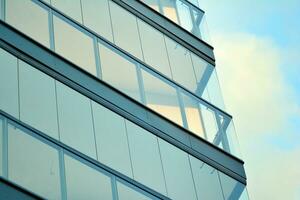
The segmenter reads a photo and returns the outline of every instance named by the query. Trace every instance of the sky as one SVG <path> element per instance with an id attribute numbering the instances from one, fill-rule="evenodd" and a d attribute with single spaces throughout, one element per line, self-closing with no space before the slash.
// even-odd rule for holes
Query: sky
<path id="1" fill-rule="evenodd" d="M 233 0 L 229 1 L 211 0 L 199 0 L 201 7 L 206 13 L 206 18 L 216 59 L 216 66 L 227 111 L 233 115 L 235 125 L 247 174 L 248 188 L 250 199 L 255 200 L 277 199 L 300 200 L 300 0 Z"/>

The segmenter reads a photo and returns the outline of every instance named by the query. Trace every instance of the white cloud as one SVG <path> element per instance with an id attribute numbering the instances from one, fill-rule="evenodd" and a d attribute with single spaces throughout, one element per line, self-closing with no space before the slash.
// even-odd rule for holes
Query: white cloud
<path id="1" fill-rule="evenodd" d="M 256 36 L 247 34 L 223 34 L 221 35 L 213 35 L 215 42 L 215 51 L 217 63 L 217 69 L 227 109 L 233 116 L 235 120 L 235 124 L 242 148 L 247 171 L 250 197 L 257 200 L 272 199 L 295 199 L 300 186 L 300 173 L 298 169 L 300 165 L 300 147 L 284 150 L 272 142 L 272 137 L 277 136 L 290 137 L 298 134 L 288 134 L 290 130 L 288 126 L 290 117 L 298 115 L 300 106 L 295 101 L 293 91 L 283 78 L 281 68 L 284 61 L 281 50 L 267 38 L 260 38 Z"/>

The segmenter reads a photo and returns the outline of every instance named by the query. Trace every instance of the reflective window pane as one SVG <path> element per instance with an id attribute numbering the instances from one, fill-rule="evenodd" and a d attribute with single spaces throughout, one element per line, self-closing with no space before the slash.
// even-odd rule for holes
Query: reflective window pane
<path id="1" fill-rule="evenodd" d="M 161 1 L 162 6 L 164 15 L 168 18 L 175 22 L 175 23 L 179 23 L 178 19 L 178 15 L 176 9 L 176 3 L 175 1 L 177 0 L 165 0 Z"/>
<path id="2" fill-rule="evenodd" d="M 138 20 L 139 29 L 141 38 L 141 42 L 143 50 L 144 55 L 144 59 L 146 63 L 158 71 L 170 78 L 172 78 L 171 71 L 169 65 L 167 53 L 163 34 L 149 25 L 144 22 L 140 20 Z"/>
<path id="3" fill-rule="evenodd" d="M 124 118 L 94 102 L 92 103 L 94 120 L 96 139 L 99 161 L 124 174 L 132 178 L 132 172 L 129 154 L 128 144 L 126 131 L 125 126 Z"/>
<path id="4" fill-rule="evenodd" d="M 200 110 L 199 101 L 185 94 L 182 94 L 183 103 L 188 125 L 188 129 L 195 133 L 199 136 L 203 138 L 205 138 L 204 130 L 203 127 L 203 123 Z"/>
<path id="5" fill-rule="evenodd" d="M 18 93 L 18 73 L 17 58 L 0 48 L 0 92 L 1 96 L 0 101 L 0 109 L 4 111 L 17 118 L 19 118 Z"/>
<path id="6" fill-rule="evenodd" d="M 51 0 L 52 5 L 65 14 L 69 16 L 79 22 L 82 23 L 81 6 L 80 0 Z"/>
<path id="7" fill-rule="evenodd" d="M 189 50 L 180 45 L 172 40 L 166 37 L 166 44 L 170 60 L 171 70 L 172 68 L 173 79 L 177 82 L 193 92 L 195 91 L 197 86 L 196 83 L 196 78 L 194 72 L 190 54 Z"/>
<path id="8" fill-rule="evenodd" d="M 126 124 L 131 155 L 132 165 L 133 167 L 134 179 L 159 192 L 166 195 L 166 191 L 160 156 L 158 145 L 157 137 L 144 129 L 136 125 L 129 121 L 126 121 Z"/>
<path id="9" fill-rule="evenodd" d="M 150 200 L 151 198 L 136 190 L 118 181 L 117 182 L 117 188 L 119 200 Z"/>
<path id="10" fill-rule="evenodd" d="M 50 48 L 49 38 L 48 11 L 43 8 L 32 1 L 10 0 L 5 1 L 6 7 L 6 21 L 10 24 L 29 36 L 36 40 L 45 46 Z"/>
<path id="11" fill-rule="evenodd" d="M 58 112 L 60 135 L 60 140 L 70 146 L 93 158 L 96 158 L 96 153 L 94 137 L 92 117 L 90 101 L 87 97 L 84 96 L 72 89 L 60 83 L 61 82 L 56 82 L 57 90 L 57 96 Z"/>
<path id="12" fill-rule="evenodd" d="M 93 40 L 90 36 L 77 29 L 65 21 L 59 18 L 60 17 L 53 16 L 54 29 L 55 47 L 55 51 L 59 54 L 72 62 L 90 73 L 96 76 L 97 74 L 96 69 L 94 49 Z"/>
<path id="13" fill-rule="evenodd" d="M 174 146 L 168 143 L 161 139 L 159 139 L 159 144 L 163 165 L 166 181 L 168 195 L 171 199 L 178 200 L 187 199 L 192 200 L 197 199 L 194 185 L 193 181 L 192 174 L 189 162 L 188 154 Z"/>
<path id="14" fill-rule="evenodd" d="M 198 199 L 213 200 L 223 200 L 222 190 L 221 185 L 219 181 L 218 175 L 218 171 L 210 166 L 192 156 L 190 156 L 191 166 L 194 179 L 196 188 Z"/>
<path id="15" fill-rule="evenodd" d="M 201 105 L 201 113 L 203 117 L 203 121 L 204 125 L 206 138 L 208 141 L 213 142 L 215 138 L 218 131 L 218 129 L 216 119 L 214 112 L 205 106 L 203 105 Z"/>
<path id="16" fill-rule="evenodd" d="M 20 119 L 24 122 L 43 132 L 56 139 L 59 139 L 58 134 L 57 113 L 56 104 L 55 83 L 54 79 L 34 68 L 28 64 L 20 60 L 19 61 L 19 78 L 20 86 L 19 84 L 20 92 Z"/>
<path id="17" fill-rule="evenodd" d="M 111 41 L 113 41 L 112 31 L 110 17 L 109 9 L 107 0 L 81 0 L 82 5 L 83 17 L 83 21 L 84 25 L 88 27 L 100 35 Z M 101 9 L 101 12 L 99 12 L 99 9 Z"/>
<path id="18" fill-rule="evenodd" d="M 3 153 L 3 121 L 0 117 L 0 176 L 2 176 L 3 172 L 3 168 L 2 170 L 3 164 L 3 155 L 2 157 Z"/>
<path id="19" fill-rule="evenodd" d="M 216 70 L 214 70 L 213 73 L 212 73 L 207 86 L 208 93 L 209 95 L 209 99 L 207 99 L 207 100 L 221 109 L 224 109 L 225 107 L 222 94 L 221 91 L 218 78 L 217 75 Z"/>
<path id="20" fill-rule="evenodd" d="M 123 8 L 111 1 L 109 1 L 111 14 L 112 23 L 114 38 L 115 40 L 115 44 L 127 51 L 138 58 L 142 60 L 142 54 L 139 36 L 137 25 L 136 17 Z"/>
<path id="21" fill-rule="evenodd" d="M 171 120 L 180 125 L 182 125 L 182 119 L 177 96 L 176 89 L 170 86 L 165 82 L 162 81 L 156 77 L 143 70 L 142 73 L 143 80 L 144 84 L 146 100 L 146 105 L 152 109 L 166 117 Z"/>
<path id="22" fill-rule="evenodd" d="M 8 124 L 8 179 L 29 190 L 48 199 L 61 199 L 60 182 L 58 150 L 52 147 L 25 133 L 18 128 Z M 41 184 L 46 183 L 48 184 Z"/>
<path id="23" fill-rule="evenodd" d="M 178 14 L 180 22 L 180 24 L 182 27 L 190 32 L 191 32 L 193 28 L 193 24 L 189 7 L 187 4 L 179 0 L 176 0 L 177 10 L 178 8 Z"/>
<path id="24" fill-rule="evenodd" d="M 149 6 L 153 9 L 157 11 L 158 13 L 159 11 L 159 5 L 158 1 L 161 1 L 159 0 L 140 0 Z"/>
<path id="25" fill-rule="evenodd" d="M 222 186 L 223 191 L 225 199 L 226 200 L 239 200 L 245 188 L 245 185 L 242 184 L 236 180 L 232 178 L 221 172 L 219 172 L 220 179 Z M 245 196 L 244 197 L 245 199 Z"/>
<path id="26" fill-rule="evenodd" d="M 137 77 L 136 66 L 135 64 L 103 44 L 99 43 L 99 48 L 101 65 L 102 75 L 102 79 L 116 88 L 120 90 L 131 97 L 139 101 L 140 101 L 139 86 Z"/>
<path id="27" fill-rule="evenodd" d="M 108 200 L 112 199 L 111 178 L 96 170 L 67 155 L 64 156 L 65 166 L 66 181 L 67 197 L 69 199 L 76 200 L 80 200 L 84 199 L 93 200 L 99 199 Z"/>

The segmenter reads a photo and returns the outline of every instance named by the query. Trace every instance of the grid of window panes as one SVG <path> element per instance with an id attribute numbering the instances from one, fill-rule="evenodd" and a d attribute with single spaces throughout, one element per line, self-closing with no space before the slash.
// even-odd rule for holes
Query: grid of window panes
<path id="1" fill-rule="evenodd" d="M 210 43 L 210 39 L 207 26 L 204 12 L 200 9 L 197 0 L 138 0 L 143 2 L 150 7 L 163 15 L 180 26 L 194 35 L 207 43 Z"/>
<path id="2" fill-rule="evenodd" d="M 233 199 L 238 199 L 244 189 L 243 185 L 182 150 L 174 146 L 112 111 L 93 101 L 5 51 L 0 49 L 0 110 L 40 131 L 52 138 L 59 141 L 93 159 L 98 161 L 156 191 L 173 199 L 202 199 L 202 197 L 209 197 L 213 199 L 222 199 L 226 196 L 238 195 Z M 112 194 L 111 184 L 112 176 L 89 164 L 85 161 L 79 162 L 66 150 L 62 150 L 48 140 L 37 137 L 35 133 L 31 132 L 9 120 L 0 120 L 1 132 L 0 138 L 1 150 L 0 155 L 8 160 L 1 159 L 1 175 L 38 194 L 51 199 L 58 199 L 67 197 L 71 199 L 88 195 L 93 199 L 101 198 L 110 199 Z M 129 187 L 118 182 L 117 186 L 119 199 L 137 199 L 152 198 Z M 222 185 L 226 180 L 226 192 Z M 38 184 L 45 181 L 50 184 Z M 82 184 L 83 180 L 90 184 Z M 206 190 L 202 185 L 206 184 Z"/>
<path id="3" fill-rule="evenodd" d="M 97 37 L 38 1 L 23 1 L 11 0 L 6 2 L 5 20 L 10 24 L 79 66 L 86 71 L 107 82 L 111 85 L 157 112 L 218 146 L 223 147 L 226 151 L 231 152 L 230 147 L 226 144 L 233 144 L 237 142 L 226 142 L 227 127 L 231 119 L 224 113 L 197 97 L 197 94 L 222 104 L 222 100 L 216 75 L 212 66 L 202 59 L 167 37 L 144 22 L 138 19 L 127 11 L 111 1 L 97 1 L 103 12 L 97 17 L 100 13 L 92 8 L 98 8 L 97 4 L 91 7 L 88 1 L 78 0 L 82 5 L 76 6 L 76 1 L 51 1 L 53 5 L 84 25 L 88 26 L 107 39 L 112 39 L 114 43 L 128 51 L 136 57 L 141 59 L 156 69 L 151 69 L 132 57 L 130 57 L 106 41 Z M 180 83 L 195 94 L 173 83 L 170 79 Z M 34 28 L 39 26 L 39 32 Z M 123 31 L 131 30 L 127 33 Z M 224 140 L 224 144 L 220 144 Z"/>

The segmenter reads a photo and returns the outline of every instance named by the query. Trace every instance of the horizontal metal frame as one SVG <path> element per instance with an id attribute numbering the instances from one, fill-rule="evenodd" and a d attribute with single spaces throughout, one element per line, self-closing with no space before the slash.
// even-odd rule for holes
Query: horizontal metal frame
<path id="1" fill-rule="evenodd" d="M 169 19 L 160 13 L 154 10 L 144 3 L 140 1 L 134 0 L 111 0 L 126 9 L 133 14 L 139 18 L 143 20 L 149 24 L 177 42 L 205 60 L 214 66 L 215 66 L 215 59 L 212 46 L 191 33 Z"/>
<path id="2" fill-rule="evenodd" d="M 159 115 L 155 112 L 120 92 L 104 82 L 89 74 L 80 68 L 48 49 L 33 40 L 4 22 L 0 21 L 0 46 L 18 57 L 29 63 L 40 70 L 95 101 L 135 123 L 163 139 L 185 151 L 244 184 L 246 184 L 246 177 L 243 165 L 243 161 L 228 153 L 220 149 L 209 142 L 193 134 L 185 129 L 165 118 Z"/>

